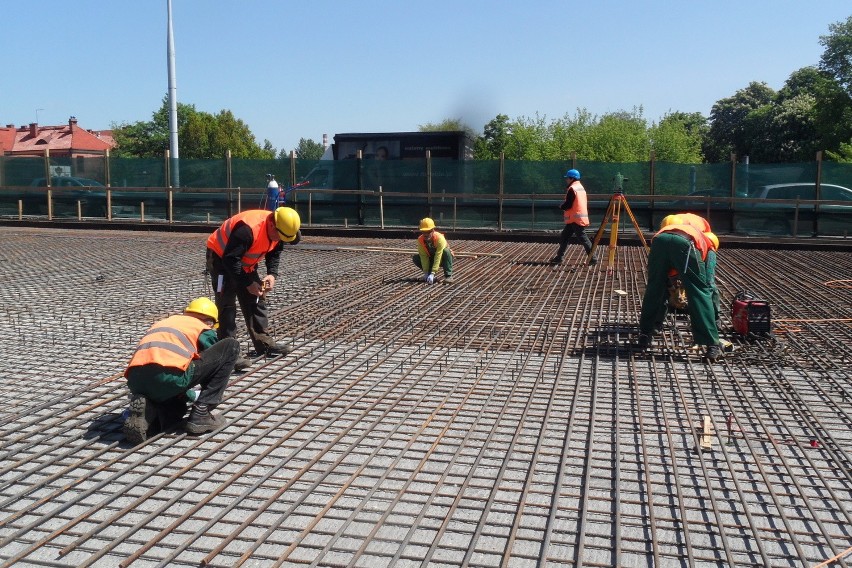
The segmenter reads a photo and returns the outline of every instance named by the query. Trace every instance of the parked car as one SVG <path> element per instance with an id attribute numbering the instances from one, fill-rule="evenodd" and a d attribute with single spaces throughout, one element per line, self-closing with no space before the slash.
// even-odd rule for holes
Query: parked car
<path id="1" fill-rule="evenodd" d="M 845 235 L 852 232 L 852 189 L 834 184 L 820 184 L 820 201 L 842 202 L 838 204 L 820 204 L 816 206 L 812 203 L 797 204 L 796 200 L 815 200 L 816 191 L 816 183 L 783 183 L 762 186 L 749 195 L 750 201 L 737 205 L 736 231 L 751 234 L 794 235 L 794 225 L 797 234 L 809 235 L 813 233 L 814 216 L 817 216 L 819 235 Z M 765 202 L 768 200 L 784 200 L 780 202 Z"/>
<path id="2" fill-rule="evenodd" d="M 51 179 L 51 187 L 104 187 L 103 184 L 93 179 L 68 176 L 53 176 Z M 46 178 L 42 177 L 33 180 L 30 185 L 36 187 L 47 187 Z"/>

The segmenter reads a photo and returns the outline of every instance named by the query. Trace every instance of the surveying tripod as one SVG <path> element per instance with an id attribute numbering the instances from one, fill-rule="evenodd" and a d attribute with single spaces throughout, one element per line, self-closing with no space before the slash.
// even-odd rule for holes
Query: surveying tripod
<path id="1" fill-rule="evenodd" d="M 595 235 L 591 249 L 588 254 L 589 262 L 594 257 L 594 253 L 600 241 L 607 223 L 611 222 L 611 229 L 609 243 L 607 270 L 611 271 L 614 267 L 620 217 L 623 208 L 631 221 L 646 251 L 651 251 L 624 194 L 623 183 L 626 179 L 619 172 L 614 178 L 613 193 L 600 226 Z"/>

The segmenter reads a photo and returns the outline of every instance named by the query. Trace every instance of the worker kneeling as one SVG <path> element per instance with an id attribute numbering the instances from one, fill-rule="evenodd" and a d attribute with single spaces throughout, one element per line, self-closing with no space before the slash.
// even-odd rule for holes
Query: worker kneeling
<path id="1" fill-rule="evenodd" d="M 420 220 L 419 229 L 421 234 L 417 240 L 418 253 L 412 256 L 413 263 L 423 271 L 423 280 L 428 284 L 433 284 L 436 280 L 438 270 L 442 268 L 444 272 L 444 278 L 443 283 L 453 283 L 453 262 L 454 258 L 444 235 L 436 230 L 434 220 L 428 217 Z"/>
<path id="2" fill-rule="evenodd" d="M 191 434 L 200 434 L 218 429 L 225 423 L 220 417 L 213 415 L 212 410 L 220 403 L 229 378 L 239 354 L 239 342 L 233 338 L 217 340 L 218 308 L 209 298 L 201 297 L 191 301 L 182 314 L 169 317 L 155 323 L 140 341 L 124 373 L 131 393 L 129 415 L 123 426 L 123 432 L 128 441 L 134 444 L 142 443 L 150 435 L 167 429 L 181 420 L 187 411 L 187 402 L 194 402 L 184 428 Z M 190 389 L 200 384 L 200 393 Z"/>

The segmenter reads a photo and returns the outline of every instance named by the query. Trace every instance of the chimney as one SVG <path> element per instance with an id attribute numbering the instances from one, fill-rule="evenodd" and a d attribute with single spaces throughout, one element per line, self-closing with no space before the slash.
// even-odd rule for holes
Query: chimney
<path id="1" fill-rule="evenodd" d="M 322 137 L 322 143 L 323 149 L 326 149 L 328 146 L 328 134 L 326 133 L 324 133 Z"/>
<path id="2" fill-rule="evenodd" d="M 13 124 L 8 124 L 7 123 L 6 128 L 15 129 L 15 125 Z"/>
<path id="3" fill-rule="evenodd" d="M 38 133 L 38 123 L 31 123 L 29 124 L 30 130 L 30 134 L 32 137 L 36 137 Z"/>
<path id="4" fill-rule="evenodd" d="M 69 119 L 69 127 L 73 127 L 72 128 L 77 125 L 77 120 L 75 116 L 71 116 Z"/>

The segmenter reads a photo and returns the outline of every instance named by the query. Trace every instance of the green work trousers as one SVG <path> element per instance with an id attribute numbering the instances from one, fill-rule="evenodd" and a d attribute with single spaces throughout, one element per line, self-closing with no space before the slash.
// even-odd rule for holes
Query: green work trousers
<path id="1" fill-rule="evenodd" d="M 453 273 L 453 263 L 454 259 L 451 250 L 448 248 L 444 249 L 442 254 L 440 266 L 444 271 L 445 277 L 452 277 Z M 426 273 L 431 272 L 432 257 L 429 257 L 429 262 L 430 268 L 426 269 L 422 267 L 420 253 L 413 255 L 412 260 L 415 265 Z"/>
<path id="2" fill-rule="evenodd" d="M 640 333 L 651 334 L 655 323 L 663 321 L 666 313 L 667 284 L 669 269 L 676 269 L 680 274 L 688 301 L 688 310 L 694 342 L 701 345 L 715 345 L 719 343 L 714 304 L 714 291 L 715 287 L 708 277 L 708 268 L 690 239 L 683 235 L 670 232 L 656 234 L 652 242 L 648 262 L 647 284 L 643 300 L 639 324 Z M 716 271 L 714 261 L 712 271 Z"/>

